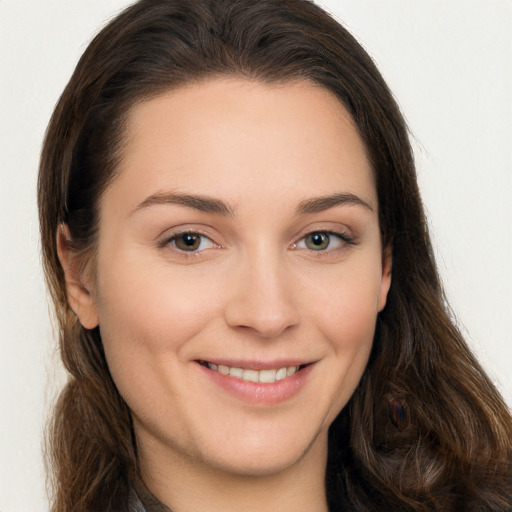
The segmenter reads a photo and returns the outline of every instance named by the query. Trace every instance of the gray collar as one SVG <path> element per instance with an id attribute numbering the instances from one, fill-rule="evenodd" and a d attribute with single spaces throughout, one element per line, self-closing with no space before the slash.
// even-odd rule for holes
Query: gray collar
<path id="1" fill-rule="evenodd" d="M 147 488 L 140 478 L 135 478 L 132 482 L 132 487 L 129 495 L 127 512 L 172 512 L 169 508 L 160 502 Z"/>

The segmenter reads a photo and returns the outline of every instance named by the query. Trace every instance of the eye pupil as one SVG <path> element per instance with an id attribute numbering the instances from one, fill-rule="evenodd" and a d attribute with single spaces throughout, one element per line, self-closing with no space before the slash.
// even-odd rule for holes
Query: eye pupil
<path id="1" fill-rule="evenodd" d="M 316 250 L 322 250 L 327 248 L 329 244 L 329 235 L 326 233 L 312 233 L 306 237 L 306 244 L 309 249 Z"/>
<path id="2" fill-rule="evenodd" d="M 180 249 L 187 251 L 195 250 L 199 247 L 201 240 L 199 235 L 191 233 L 185 233 L 176 238 L 175 242 L 177 247 Z"/>
<path id="3" fill-rule="evenodd" d="M 184 243 L 188 246 L 192 246 L 196 244 L 197 240 L 198 237 L 194 235 L 189 234 L 185 234 L 183 237 L 183 239 Z"/>

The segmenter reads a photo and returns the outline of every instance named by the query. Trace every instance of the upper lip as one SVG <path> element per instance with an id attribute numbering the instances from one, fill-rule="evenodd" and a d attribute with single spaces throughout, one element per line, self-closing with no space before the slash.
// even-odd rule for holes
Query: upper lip
<path id="1" fill-rule="evenodd" d="M 206 358 L 202 359 L 196 359 L 197 362 L 201 362 L 212 363 L 218 365 L 224 365 L 230 367 L 240 368 L 254 370 L 264 370 L 277 369 L 285 367 L 297 366 L 299 367 L 314 363 L 314 360 L 308 360 L 293 358 L 285 358 L 269 360 L 249 359 Z"/>

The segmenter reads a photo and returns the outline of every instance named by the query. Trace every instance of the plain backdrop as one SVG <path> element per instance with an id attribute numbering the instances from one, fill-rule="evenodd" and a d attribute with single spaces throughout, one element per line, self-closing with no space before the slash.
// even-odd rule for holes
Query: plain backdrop
<path id="1" fill-rule="evenodd" d="M 409 123 L 424 201 L 428 212 L 439 265 L 447 293 L 463 332 L 510 405 L 512 401 L 512 346 L 510 330 L 512 315 L 512 200 L 512 0 L 376 0 L 324 0 L 320 2 L 344 22 L 374 58 L 394 92 Z M 35 190 L 40 145 L 51 111 L 88 41 L 104 22 L 129 3 L 124 0 L 0 0 L 0 337 L 0 512 L 35 512 L 47 510 L 42 445 L 45 416 L 63 379 L 48 311 L 48 302 L 41 273 Z"/>

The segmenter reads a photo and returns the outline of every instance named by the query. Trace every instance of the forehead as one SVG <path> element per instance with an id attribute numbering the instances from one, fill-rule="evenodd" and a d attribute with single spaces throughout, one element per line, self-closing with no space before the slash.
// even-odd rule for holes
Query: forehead
<path id="1" fill-rule="evenodd" d="M 334 94 L 319 86 L 305 81 L 271 84 L 235 78 L 219 78 L 188 85 L 135 105 L 128 118 L 125 142 L 117 187 L 127 200 L 136 201 L 155 192 L 176 189 L 221 196 L 235 203 L 244 200 L 239 185 L 249 185 L 248 196 L 254 196 L 258 193 L 295 193 L 297 197 L 307 195 L 313 186 L 315 195 L 326 195 L 337 189 L 362 195 L 370 202 L 376 204 L 373 176 L 362 141 L 347 110 Z"/>

